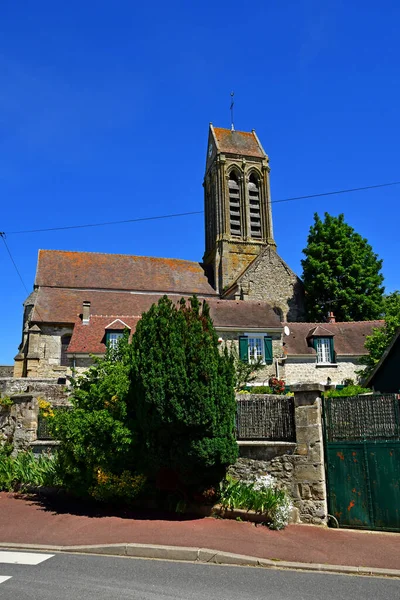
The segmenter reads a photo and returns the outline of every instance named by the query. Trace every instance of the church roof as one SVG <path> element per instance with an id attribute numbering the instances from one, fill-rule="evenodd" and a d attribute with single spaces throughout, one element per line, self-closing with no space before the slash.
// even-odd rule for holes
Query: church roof
<path id="1" fill-rule="evenodd" d="M 140 317 L 123 316 L 123 317 L 92 315 L 88 324 L 84 325 L 80 319 L 75 322 L 73 333 L 68 349 L 68 353 L 85 354 L 103 354 L 106 349 L 105 336 L 107 327 L 111 321 L 121 319 L 126 325 L 130 331 L 130 334 L 134 333 L 137 323 L 140 319 Z M 114 330 L 120 329 L 122 331 L 126 328 L 117 327 L 113 327 Z"/>
<path id="2" fill-rule="evenodd" d="M 251 156 L 265 158 L 266 155 L 256 135 L 254 130 L 251 132 L 233 131 L 229 129 L 211 127 L 216 143 L 217 148 L 220 152 L 232 154 L 239 154 L 245 156 Z"/>
<path id="3" fill-rule="evenodd" d="M 216 292 L 209 284 L 200 263 L 177 259 L 158 258 L 143 256 L 135 256 L 116 254 L 44 250 L 40 250 L 39 254 L 35 285 L 39 286 L 67 288 L 102 289 L 125 290 L 142 292 L 183 293 L 216 296 Z"/>
<path id="4" fill-rule="evenodd" d="M 313 333 L 316 335 L 334 336 L 334 345 L 336 354 L 342 356 L 360 356 L 368 354 L 365 346 L 366 336 L 371 335 L 374 328 L 381 328 L 385 322 L 379 319 L 374 321 L 346 322 L 326 323 L 328 324 L 290 322 L 286 324 L 290 331 L 289 336 L 284 335 L 283 341 L 285 350 L 288 356 L 309 355 L 315 355 L 315 350 L 307 344 L 310 336 L 310 330 L 321 330 L 321 333 Z"/>

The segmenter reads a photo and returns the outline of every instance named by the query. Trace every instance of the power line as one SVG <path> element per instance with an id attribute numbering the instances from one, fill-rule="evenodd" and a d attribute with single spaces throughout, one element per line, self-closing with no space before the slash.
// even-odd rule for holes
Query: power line
<path id="1" fill-rule="evenodd" d="M 7 232 L 7 235 L 56 231 L 75 229 L 104 226 L 111 225 L 131 223 L 146 221 L 159 220 L 194 215 L 203 214 L 205 211 L 193 211 L 191 212 L 179 213 L 132 219 L 77 225 L 27 230 L 15 231 Z M 271 204 L 288 202 L 327 196 L 336 195 L 386 187 L 400 185 L 400 181 L 360 187 L 345 189 L 315 194 L 301 196 L 271 201 Z"/>
<path id="2" fill-rule="evenodd" d="M 25 284 L 18 268 L 14 260 L 10 250 L 6 242 L 5 236 L 5 232 L 0 232 L 0 237 L 1 237 L 3 241 L 7 251 L 21 282 L 27 294 L 29 294 L 29 292 Z"/>

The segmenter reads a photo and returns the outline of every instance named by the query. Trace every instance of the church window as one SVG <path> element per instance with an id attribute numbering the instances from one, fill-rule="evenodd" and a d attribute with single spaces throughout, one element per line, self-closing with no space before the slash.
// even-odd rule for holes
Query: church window
<path id="1" fill-rule="evenodd" d="M 235 172 L 232 172 L 229 177 L 229 198 L 230 220 L 230 234 L 234 236 L 242 236 L 241 218 L 240 193 L 240 189 L 237 176 Z"/>
<path id="2" fill-rule="evenodd" d="M 60 366 L 69 366 L 69 359 L 67 354 L 67 350 L 70 342 L 71 340 L 71 335 L 65 335 L 61 337 L 61 349 Z"/>
<path id="3" fill-rule="evenodd" d="M 239 337 L 239 354 L 240 358 L 243 362 L 254 363 L 261 359 L 262 362 L 266 364 L 272 364 L 273 360 L 272 338 L 270 336 L 261 334 L 258 335 L 254 334 L 244 335 Z"/>
<path id="4" fill-rule="evenodd" d="M 260 201 L 259 182 L 257 177 L 253 174 L 252 174 L 249 181 L 248 186 L 249 201 L 250 221 L 250 236 L 253 238 L 261 238 L 261 218 Z"/>

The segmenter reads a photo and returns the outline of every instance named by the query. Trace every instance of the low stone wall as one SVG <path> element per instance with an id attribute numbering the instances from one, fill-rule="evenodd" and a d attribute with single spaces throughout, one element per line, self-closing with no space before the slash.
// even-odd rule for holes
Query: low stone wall
<path id="1" fill-rule="evenodd" d="M 14 370 L 13 366 L 10 366 L 0 365 L 0 378 L 7 377 L 12 377 L 13 375 L 13 370 Z"/>
<path id="2" fill-rule="evenodd" d="M 56 380 L 53 378 L 22 378 L 4 377 L 0 379 L 0 396 L 12 396 L 23 393 L 32 393 L 52 403 L 60 405 L 69 405 L 67 383 L 65 379 Z"/>
<path id="3" fill-rule="evenodd" d="M 37 439 L 37 433 L 39 406 L 37 397 L 31 394 L 19 394 L 12 397 L 13 404 L 9 406 L 0 406 L 0 445 L 7 443 L 13 446 L 12 456 L 18 454 L 18 452 L 28 450 L 32 442 Z"/>
<path id="4" fill-rule="evenodd" d="M 243 480 L 251 480 L 259 476 L 268 474 L 273 476 L 279 485 L 284 486 L 288 491 L 299 514 L 301 523 L 308 523 L 325 525 L 327 521 L 327 496 L 325 474 L 322 423 L 322 405 L 321 396 L 324 386 L 317 384 L 300 384 L 291 388 L 294 392 L 295 412 L 296 443 L 259 441 L 239 441 L 240 453 L 240 458 L 230 469 L 230 474 Z"/>

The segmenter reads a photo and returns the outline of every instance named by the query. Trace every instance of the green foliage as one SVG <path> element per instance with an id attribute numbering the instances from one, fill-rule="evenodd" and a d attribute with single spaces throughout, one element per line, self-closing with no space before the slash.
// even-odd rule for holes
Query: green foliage
<path id="1" fill-rule="evenodd" d="M 324 222 L 316 213 L 308 237 L 307 246 L 303 251 L 306 257 L 302 262 L 304 287 L 305 285 L 307 319 L 312 322 L 323 322 L 329 311 L 333 311 L 338 321 L 359 321 L 379 318 L 383 308 L 383 277 L 380 272 L 382 264 L 366 240 L 344 221 L 344 214 L 335 217 L 325 213 Z"/>
<path id="2" fill-rule="evenodd" d="M 53 437 L 61 442 L 58 454 L 58 459 L 62 470 L 64 486 L 69 490 L 85 496 L 95 489 L 97 482 L 97 474 L 99 469 L 118 475 L 127 469 L 133 472 L 135 467 L 134 454 L 134 436 L 127 405 L 130 388 L 130 352 L 127 333 L 116 350 L 108 349 L 104 358 L 97 358 L 94 365 L 81 377 L 72 380 L 72 410 L 54 410 L 54 417 L 49 422 L 49 427 Z"/>
<path id="3" fill-rule="evenodd" d="M 37 457 L 30 451 L 20 453 L 15 457 L 10 456 L 7 452 L 0 450 L 0 491 L 10 491 L 23 490 L 29 487 L 52 486 L 59 484 L 57 460 L 52 457 L 45 455 L 40 455 Z"/>
<path id="4" fill-rule="evenodd" d="M 221 486 L 220 499 L 220 504 L 227 509 L 240 509 L 251 510 L 265 515 L 265 521 L 273 528 L 279 529 L 285 526 L 287 523 L 291 506 L 286 491 L 270 484 L 266 485 L 257 485 L 257 481 L 253 482 L 245 482 L 236 480 L 228 476 Z"/>
<path id="5" fill-rule="evenodd" d="M 141 317 L 132 340 L 133 360 L 133 394 L 143 472 L 154 478 L 161 472 L 170 471 L 172 488 L 174 477 L 186 486 L 212 484 L 220 480 L 226 469 L 237 458 L 237 446 L 234 434 L 236 403 L 234 393 L 234 374 L 233 361 L 226 349 L 220 353 L 217 335 L 210 320 L 208 304 L 201 305 L 195 296 L 187 303 L 183 299 L 178 308 L 165 296 Z"/>
<path id="6" fill-rule="evenodd" d="M 383 327 L 374 329 L 372 334 L 366 338 L 365 346 L 369 354 L 361 359 L 361 363 L 365 365 L 365 369 L 362 373 L 362 377 L 368 375 L 379 361 L 383 353 L 389 344 L 400 325 L 400 292 L 396 291 L 384 297 L 384 315 L 385 323 Z"/>
<path id="7" fill-rule="evenodd" d="M 119 475 L 105 472 L 99 469 L 97 473 L 97 481 L 91 491 L 93 498 L 99 501 L 106 502 L 114 502 L 129 503 L 143 492 L 146 482 L 146 477 L 140 474 L 133 475 L 130 471 L 126 470 Z"/>
<path id="8" fill-rule="evenodd" d="M 230 354 L 233 361 L 235 377 L 235 390 L 239 391 L 252 382 L 256 380 L 257 376 L 257 372 L 263 369 L 265 365 L 264 365 L 261 356 L 255 362 L 247 362 L 240 359 L 236 346 L 233 343 L 230 348 Z"/>
<path id="9" fill-rule="evenodd" d="M 333 389 L 325 392 L 325 397 L 349 397 L 356 396 L 361 394 L 370 393 L 371 390 L 358 385 L 350 385 L 340 389 Z"/>
<path id="10" fill-rule="evenodd" d="M 13 405 L 13 401 L 10 397 L 6 396 L 2 397 L 0 397 L 0 407 L 9 407 Z"/>

